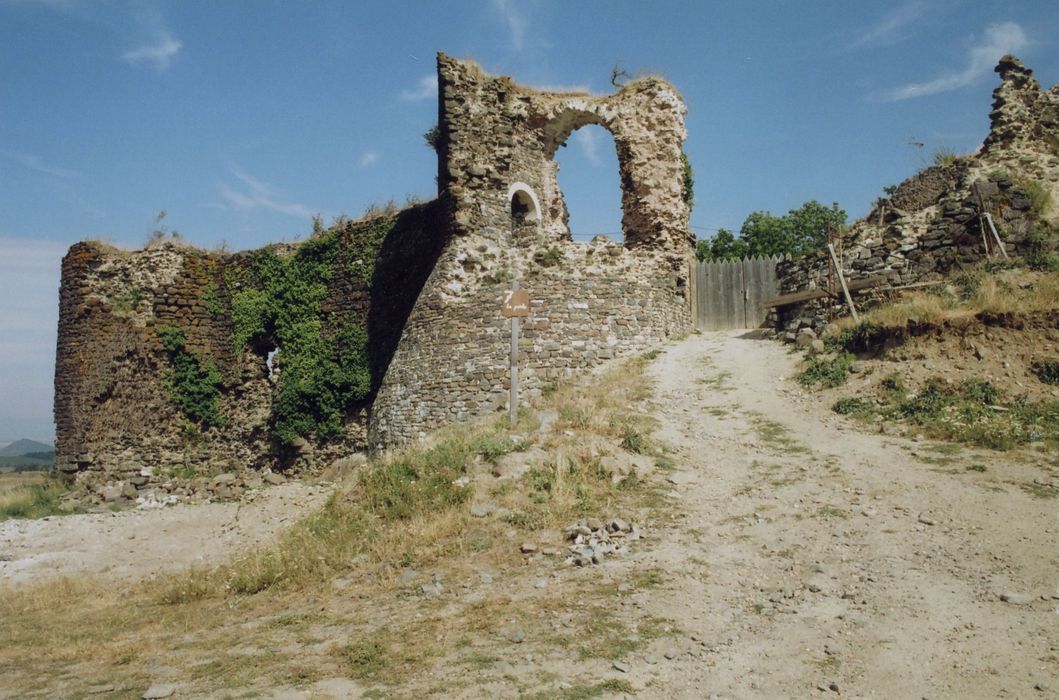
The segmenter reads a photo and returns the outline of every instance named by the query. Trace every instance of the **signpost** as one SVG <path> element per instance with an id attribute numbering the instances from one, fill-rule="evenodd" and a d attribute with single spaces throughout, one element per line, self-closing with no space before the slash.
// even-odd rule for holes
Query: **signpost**
<path id="1" fill-rule="evenodd" d="M 509 408 L 510 423 L 513 428 L 517 421 L 518 405 L 518 356 L 519 318 L 529 316 L 530 299 L 527 291 L 519 288 L 519 284 L 516 279 L 512 284 L 512 289 L 504 291 L 501 309 L 502 316 L 511 319 L 510 372 L 511 374 Z"/>

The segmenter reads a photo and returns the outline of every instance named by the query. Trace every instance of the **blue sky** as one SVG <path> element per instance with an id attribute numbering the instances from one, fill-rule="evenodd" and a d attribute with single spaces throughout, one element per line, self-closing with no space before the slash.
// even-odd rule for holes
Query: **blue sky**
<path id="1" fill-rule="evenodd" d="M 51 386 L 59 260 L 69 244 L 91 236 L 134 248 L 143 244 L 164 209 L 165 224 L 196 244 L 245 249 L 306 234 L 312 216 L 358 215 L 373 202 L 433 197 L 436 163 L 421 136 L 436 120 L 435 51 L 471 58 L 526 85 L 609 92 L 611 68 L 663 74 L 681 90 L 689 107 L 687 151 L 696 171 L 695 231 L 704 237 L 720 226 L 736 229 L 754 209 L 783 213 L 809 199 L 839 203 L 855 218 L 888 186 L 923 167 L 938 148 L 970 152 L 986 135 L 997 57 L 1014 51 L 1047 86 L 1059 81 L 1059 3 L 1047 0 L 988 3 L 955 0 L 725 2 L 485 0 L 418 2 L 340 2 L 56 0 L 0 0 L 0 354 L 0 443 L 20 437 L 51 439 Z M 560 182 L 570 206 L 575 237 L 620 231 L 619 187 L 613 141 L 602 128 L 585 127 L 560 152 Z"/>

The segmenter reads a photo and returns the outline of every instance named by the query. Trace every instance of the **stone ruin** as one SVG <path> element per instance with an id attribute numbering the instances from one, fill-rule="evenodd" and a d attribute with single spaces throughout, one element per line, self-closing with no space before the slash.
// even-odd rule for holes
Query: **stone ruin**
<path id="1" fill-rule="evenodd" d="M 953 158 L 923 170 L 897 186 L 890 196 L 877 200 L 870 213 L 834 242 L 847 282 L 883 277 L 896 286 L 936 281 L 984 260 L 1002 258 L 983 215 L 990 213 L 1009 256 L 1023 257 L 1053 250 L 1059 245 L 1053 230 L 1042 232 L 1040 212 L 1033 211 L 1032 189 L 1048 193 L 1054 202 L 1059 202 L 1059 84 L 1044 92 L 1030 70 L 1010 54 L 1001 58 L 995 70 L 1002 80 L 994 91 L 989 134 L 974 155 Z M 830 298 L 781 307 L 771 321 L 792 340 L 801 332 L 812 337 L 835 318 L 849 314 L 826 249 L 778 265 L 781 293 L 810 289 L 828 289 Z M 858 304 L 873 303 L 873 294 L 856 298 Z"/>
<path id="2" fill-rule="evenodd" d="M 501 411 L 507 406 L 509 330 L 499 311 L 501 294 L 516 280 L 531 294 L 531 312 L 521 328 L 520 380 L 529 401 L 553 385 L 612 358 L 639 353 L 691 327 L 688 281 L 692 246 L 681 164 L 685 107 L 678 92 L 661 78 L 639 78 L 608 96 L 537 91 L 485 73 L 476 65 L 439 54 L 438 199 L 317 231 L 307 241 L 232 254 L 163 241 L 130 252 L 93 241 L 75 244 L 63 260 L 55 385 L 56 469 L 99 490 L 120 484 L 127 499 L 160 487 L 179 496 L 203 491 L 208 474 L 314 469 L 354 452 L 404 445 L 441 426 Z M 586 245 L 573 242 L 553 155 L 577 128 L 598 124 L 614 135 L 621 177 L 624 242 L 598 237 Z M 301 366 L 293 344 L 310 337 L 331 375 Z M 347 338 L 359 339 L 364 372 L 342 358 Z"/>

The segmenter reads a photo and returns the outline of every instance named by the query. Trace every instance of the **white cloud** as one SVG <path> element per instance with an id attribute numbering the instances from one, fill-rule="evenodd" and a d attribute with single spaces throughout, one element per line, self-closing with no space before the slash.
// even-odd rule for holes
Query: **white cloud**
<path id="1" fill-rule="evenodd" d="M 598 167 L 602 165 L 598 150 L 599 146 L 596 131 L 589 128 L 582 128 L 574 133 L 574 137 L 588 161 L 593 165 Z"/>
<path id="2" fill-rule="evenodd" d="M 914 0 L 897 8 L 874 25 L 866 29 L 854 40 L 850 43 L 849 48 L 857 48 L 870 45 L 885 45 L 894 43 L 900 39 L 900 31 L 922 16 L 927 11 L 927 4 L 922 0 Z"/>
<path id="3" fill-rule="evenodd" d="M 524 48 L 527 26 L 527 21 L 517 8 L 517 4 L 511 0 L 492 0 L 493 7 L 499 14 L 509 33 L 511 48 L 518 52 Z"/>
<path id="4" fill-rule="evenodd" d="M 401 96 L 402 101 L 415 102 L 431 99 L 436 97 L 438 93 L 438 83 L 437 76 L 433 74 L 424 77 L 420 79 L 415 89 L 402 91 Z"/>
<path id="5" fill-rule="evenodd" d="M 1028 45 L 1029 41 L 1024 31 L 1017 23 L 1011 22 L 988 25 L 984 40 L 980 41 L 969 51 L 966 66 L 960 71 L 946 74 L 929 81 L 909 84 L 887 91 L 883 95 L 884 101 L 897 101 L 951 91 L 964 87 L 989 74 L 1001 56 L 1008 53 L 1016 53 Z"/>
<path id="6" fill-rule="evenodd" d="M 363 168 L 370 166 L 378 161 L 379 156 L 376 152 L 368 151 L 361 155 L 358 161 L 359 166 Z"/>
<path id="7" fill-rule="evenodd" d="M 152 43 L 133 49 L 122 54 L 122 59 L 132 64 L 143 63 L 153 64 L 156 70 L 163 71 L 169 66 L 174 56 L 179 52 L 183 45 L 179 40 L 175 40 L 167 33 L 163 33 Z"/>
<path id="8" fill-rule="evenodd" d="M 0 155 L 10 160 L 14 161 L 31 170 L 55 177 L 64 178 L 72 178 L 80 176 L 78 172 L 68 169 L 47 164 L 42 161 L 40 157 L 36 155 L 10 151 L 0 149 Z"/>
<path id="9" fill-rule="evenodd" d="M 256 179 L 236 168 L 233 168 L 233 175 L 243 184 L 244 188 L 234 189 L 226 185 L 220 185 L 218 189 L 221 195 L 236 209 L 247 213 L 256 209 L 263 209 L 302 219 L 312 219 L 314 212 L 300 203 L 286 202 L 279 200 L 271 185 Z"/>

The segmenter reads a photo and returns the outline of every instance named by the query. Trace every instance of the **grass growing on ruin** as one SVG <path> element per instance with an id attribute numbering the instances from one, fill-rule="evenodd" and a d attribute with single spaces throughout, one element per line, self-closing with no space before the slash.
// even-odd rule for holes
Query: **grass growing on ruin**
<path id="1" fill-rule="evenodd" d="M 1059 308 L 1059 271 L 1032 270 L 1020 267 L 987 263 L 968 270 L 925 290 L 908 293 L 899 301 L 863 311 L 859 325 L 848 318 L 837 321 L 835 334 L 824 340 L 840 343 L 850 350 L 861 351 L 846 344 L 860 339 L 878 342 L 882 334 L 904 330 L 910 325 L 940 325 L 949 320 L 970 318 L 983 314 L 1026 314 L 1049 311 Z"/>
<path id="2" fill-rule="evenodd" d="M 207 695 L 219 688 L 242 687 L 254 692 L 279 685 L 307 686 L 317 679 L 349 674 L 369 687 L 417 684 L 426 693 L 452 694 L 478 676 L 447 680 L 445 687 L 425 687 L 436 664 L 472 664 L 498 649 L 510 624 L 525 628 L 525 648 L 598 648 L 614 638 L 615 630 L 599 626 L 613 602 L 616 584 L 590 587 L 573 600 L 533 588 L 519 544 L 526 541 L 562 548 L 560 529 L 579 517 L 618 517 L 640 522 L 659 503 L 656 488 L 635 475 L 611 475 L 599 459 L 608 452 L 625 455 L 621 442 L 632 440 L 641 452 L 661 454 L 664 448 L 651 437 L 652 421 L 636 408 L 651 392 L 640 359 L 597 379 L 593 385 L 560 387 L 541 410 L 560 416 L 543 430 L 530 410 L 512 430 L 502 418 L 443 430 L 425 447 L 397 452 L 370 463 L 341 484 L 325 506 L 301 520 L 276 543 L 257 549 L 227 565 L 159 576 L 151 581 L 120 586 L 88 577 L 0 589 L 0 660 L 9 686 L 25 694 L 64 687 L 79 689 L 102 682 L 142 689 L 151 684 L 150 670 L 160 664 L 179 669 L 182 686 Z M 664 621 L 645 619 L 636 631 L 642 645 L 669 629 Z M 497 479 L 489 471 L 528 459 L 523 475 Z M 484 587 L 473 596 L 448 594 L 468 579 Z M 426 596 L 419 586 L 437 579 L 447 592 L 440 598 Z M 472 516 L 469 505 L 485 502 L 495 509 L 488 517 Z M 492 570 L 503 584 L 479 584 L 477 571 Z M 535 568 L 542 572 L 562 564 L 548 557 Z M 562 619 L 562 635 L 547 622 Z M 422 571 L 407 581 L 397 574 Z"/>

